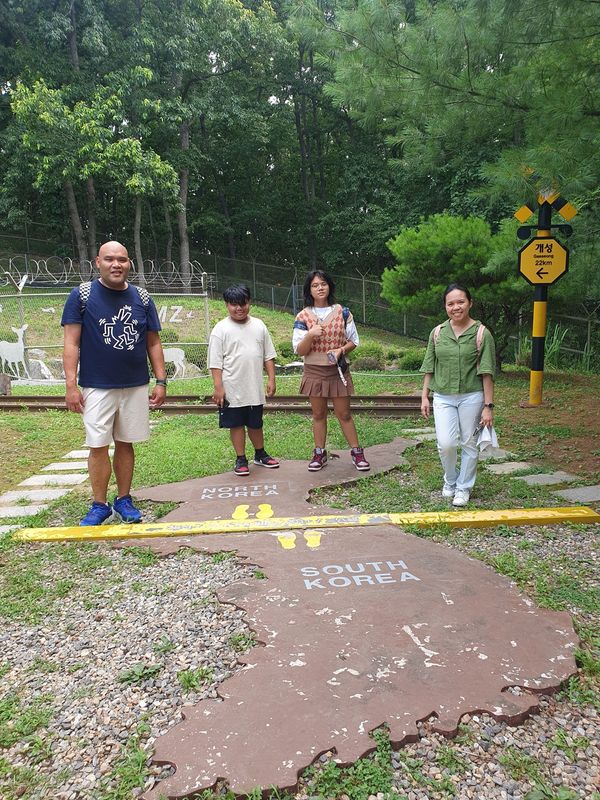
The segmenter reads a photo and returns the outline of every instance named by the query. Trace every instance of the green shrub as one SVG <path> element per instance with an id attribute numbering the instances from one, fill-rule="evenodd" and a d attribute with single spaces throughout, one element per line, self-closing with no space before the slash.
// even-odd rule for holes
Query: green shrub
<path id="1" fill-rule="evenodd" d="M 398 365 L 400 369 L 408 371 L 418 371 L 420 368 L 424 358 L 425 352 L 425 348 L 415 348 L 407 351 L 405 355 L 399 360 Z"/>
<path id="2" fill-rule="evenodd" d="M 361 356 L 352 361 L 352 369 L 359 371 L 381 371 L 382 367 L 381 362 L 377 359 L 370 356 Z"/>
<path id="3" fill-rule="evenodd" d="M 406 354 L 406 350 L 398 348 L 392 347 L 385 350 L 385 360 L 387 364 L 398 361 Z"/>
<path id="4" fill-rule="evenodd" d="M 285 362 L 293 361 L 298 358 L 294 352 L 293 349 L 291 340 L 285 340 L 276 344 L 276 350 L 279 357 Z"/>
<path id="5" fill-rule="evenodd" d="M 521 334 L 516 344 L 515 349 L 514 362 L 516 366 L 522 366 L 531 367 L 531 338 L 526 334 Z"/>
<path id="6" fill-rule="evenodd" d="M 351 352 L 353 356 L 352 363 L 355 364 L 359 361 L 363 361 L 367 359 L 374 361 L 376 366 L 369 368 L 379 370 L 383 369 L 385 360 L 383 347 L 377 343 L 368 342 L 360 345 L 356 350 Z"/>

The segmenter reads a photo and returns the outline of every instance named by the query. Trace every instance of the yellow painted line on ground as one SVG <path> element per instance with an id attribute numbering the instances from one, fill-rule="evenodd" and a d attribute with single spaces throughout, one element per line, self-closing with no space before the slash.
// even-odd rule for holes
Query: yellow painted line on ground
<path id="1" fill-rule="evenodd" d="M 424 527 L 443 524 L 453 527 L 486 527 L 502 524 L 519 525 L 557 524 L 569 521 L 585 524 L 600 524 L 600 515 L 587 507 L 554 508 L 457 511 L 393 514 L 346 514 L 317 516 L 235 520 L 231 519 L 195 522 L 173 522 L 112 525 L 89 527 L 25 528 L 12 534 L 13 539 L 20 541 L 60 541 L 83 540 L 88 541 L 150 538 L 286 530 L 373 526 L 386 524 Z"/>

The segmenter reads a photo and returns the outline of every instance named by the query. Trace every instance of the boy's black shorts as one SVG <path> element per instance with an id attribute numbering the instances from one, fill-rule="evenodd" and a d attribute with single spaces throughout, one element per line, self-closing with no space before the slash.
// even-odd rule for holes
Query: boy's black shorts
<path id="1" fill-rule="evenodd" d="M 263 426 L 263 405 L 239 407 L 232 407 L 227 405 L 219 408 L 219 428 L 226 428 L 246 427 L 252 429 L 261 429 Z"/>

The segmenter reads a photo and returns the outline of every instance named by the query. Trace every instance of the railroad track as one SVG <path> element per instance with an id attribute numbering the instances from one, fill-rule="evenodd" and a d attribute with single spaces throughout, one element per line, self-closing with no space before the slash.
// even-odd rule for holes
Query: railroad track
<path id="1" fill-rule="evenodd" d="M 367 413 L 376 416 L 401 417 L 420 413 L 420 397 L 416 395 L 375 395 L 371 396 L 359 395 L 351 398 L 351 408 L 353 412 Z M 0 396 L 0 411 L 30 411 L 65 410 L 63 396 L 10 395 L 12 396 Z M 175 395 L 169 397 L 160 410 L 163 414 L 214 414 L 217 409 L 210 396 L 186 395 Z M 266 399 L 265 412 L 277 411 L 291 413 L 310 414 L 310 406 L 307 398 L 299 395 L 281 396 Z"/>

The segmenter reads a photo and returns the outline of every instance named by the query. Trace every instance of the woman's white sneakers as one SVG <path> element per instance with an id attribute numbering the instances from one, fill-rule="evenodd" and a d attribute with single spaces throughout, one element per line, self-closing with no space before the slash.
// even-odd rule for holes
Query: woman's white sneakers
<path id="1" fill-rule="evenodd" d="M 470 492 L 467 490 L 463 490 L 457 489 L 454 494 L 453 506 L 458 507 L 463 507 L 467 505 L 469 501 L 470 496 Z"/>
<path id="2" fill-rule="evenodd" d="M 449 484 L 445 482 L 442 489 L 442 498 L 450 499 L 454 497 L 456 491 L 455 486 Z"/>

